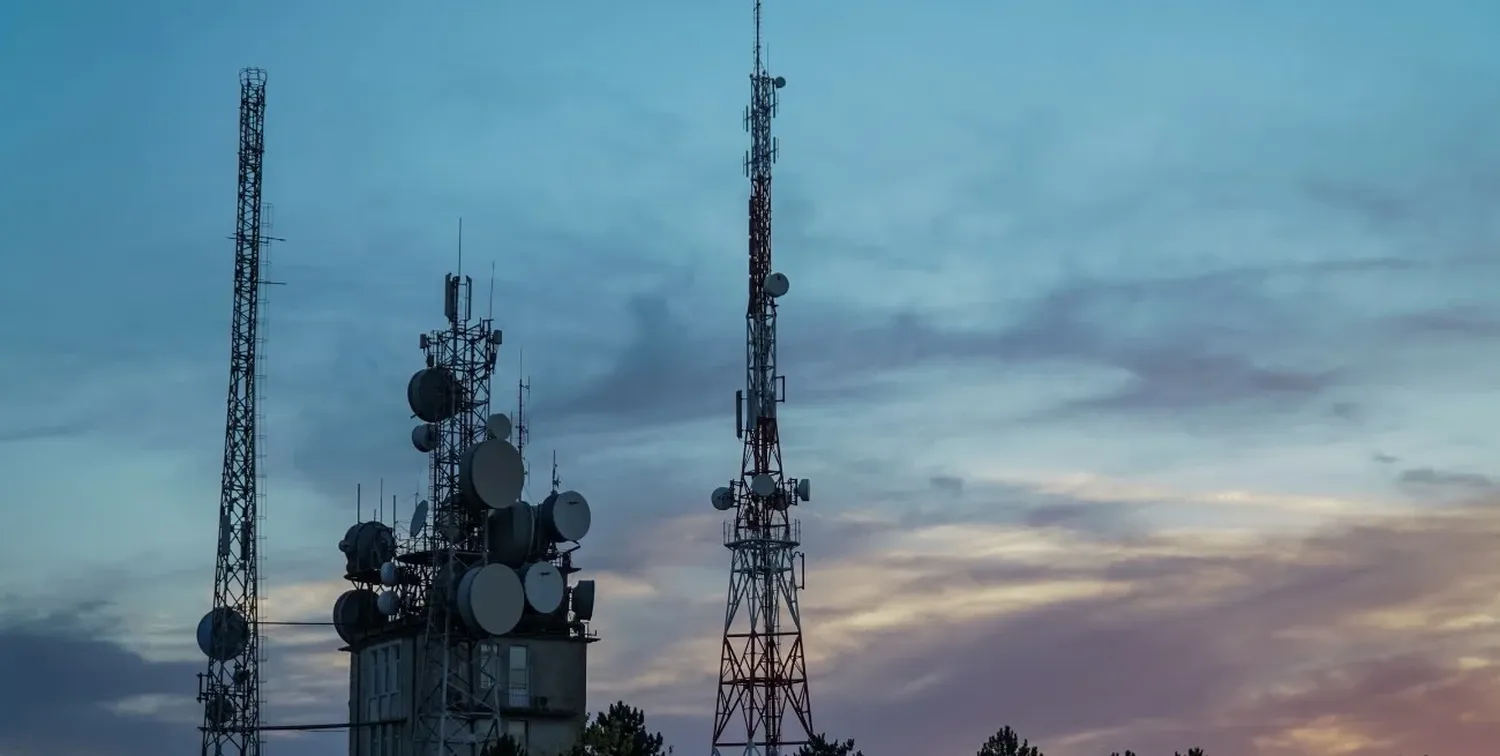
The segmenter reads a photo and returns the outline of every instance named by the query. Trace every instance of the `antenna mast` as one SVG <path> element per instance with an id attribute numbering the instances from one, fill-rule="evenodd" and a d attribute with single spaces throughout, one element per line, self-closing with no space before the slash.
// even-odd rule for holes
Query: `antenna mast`
<path id="1" fill-rule="evenodd" d="M 724 541 L 732 556 L 713 735 L 714 755 L 782 756 L 809 742 L 813 732 L 798 598 L 801 582 L 800 522 L 789 515 L 790 507 L 809 498 L 809 482 L 783 476 L 776 406 L 785 401 L 785 380 L 777 371 L 776 350 L 777 299 L 790 290 L 787 277 L 771 269 L 771 178 L 779 146 L 770 129 L 786 79 L 768 74 L 762 54 L 762 2 L 754 0 L 755 39 L 750 102 L 743 119 L 752 141 L 743 163 L 750 182 L 748 238 L 749 260 L 745 388 L 736 395 L 736 432 L 744 441 L 740 476 L 712 494 L 712 503 L 719 511 L 735 509 L 733 520 L 724 524 Z M 737 718 L 744 728 L 729 728 Z"/>
<path id="2" fill-rule="evenodd" d="M 469 673 L 481 660 L 481 642 L 458 627 L 458 614 L 449 597 L 453 576 L 462 574 L 478 554 L 486 553 L 485 509 L 466 503 L 461 480 L 465 454 L 486 437 L 491 381 L 503 336 L 489 318 L 475 319 L 472 314 L 473 282 L 470 276 L 445 275 L 444 306 L 447 328 L 421 335 L 420 343 L 428 367 L 413 378 L 415 387 L 426 381 L 433 391 L 416 390 L 414 409 L 432 430 L 430 511 L 432 524 L 418 546 L 422 551 L 417 616 L 425 614 L 425 626 L 417 642 L 419 662 L 415 670 L 414 756 L 469 756 L 474 743 L 495 740 L 501 720 L 493 670 L 485 670 L 483 675 Z"/>
<path id="3" fill-rule="evenodd" d="M 259 470 L 257 419 L 260 308 L 263 270 L 262 197 L 266 71 L 253 67 L 240 71 L 241 98 L 239 126 L 238 186 L 229 382 L 219 514 L 219 530 L 212 608 L 199 623 L 197 633 L 198 644 L 209 660 L 207 671 L 199 676 L 198 700 L 204 705 L 202 756 L 260 756 L 261 696 L 259 609 Z"/>

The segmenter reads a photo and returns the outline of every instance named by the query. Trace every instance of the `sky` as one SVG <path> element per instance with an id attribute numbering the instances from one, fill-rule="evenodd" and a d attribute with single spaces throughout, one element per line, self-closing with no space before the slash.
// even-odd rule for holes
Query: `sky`
<path id="1" fill-rule="evenodd" d="M 966 755 L 1006 724 L 1057 756 L 1205 749 L 1214 756 L 1482 756 L 1500 739 L 1500 441 L 1500 348 L 1500 55 L 1493 43 L 1500 7 L 1478 0 L 1048 1 L 767 0 L 771 69 L 788 79 L 776 125 L 775 266 L 792 280 L 779 323 L 789 402 L 780 415 L 789 475 L 811 479 L 814 499 L 800 508 L 808 570 L 804 614 L 816 727 L 878 754 Z M 742 381 L 746 182 L 741 172 L 751 39 L 749 2 L 199 2 L 76 0 L 0 7 L 0 474 L 0 756 L 139 756 L 197 749 L 196 674 L 206 666 L 190 636 L 210 597 L 224 413 L 240 67 L 269 71 L 264 199 L 275 206 L 264 353 L 268 620 L 324 621 L 341 589 L 339 539 L 357 515 L 355 490 L 386 492 L 408 514 L 425 465 L 409 444 L 404 382 L 422 364 L 416 335 L 441 323 L 440 278 L 458 265 L 457 223 L 463 218 L 463 265 L 507 336 L 496 388 L 508 407 L 519 376 L 532 380 L 530 459 L 538 489 L 555 448 L 563 482 L 591 499 L 596 519 L 578 561 L 600 585 L 588 704 L 628 701 L 682 753 L 707 753 L 728 560 L 708 493 L 739 472 L 731 396 Z M 347 662 L 325 628 L 269 628 L 266 722 L 337 721 L 345 704 Z M 309 756 L 341 749 L 342 734 L 274 737 L 269 755 Z"/>

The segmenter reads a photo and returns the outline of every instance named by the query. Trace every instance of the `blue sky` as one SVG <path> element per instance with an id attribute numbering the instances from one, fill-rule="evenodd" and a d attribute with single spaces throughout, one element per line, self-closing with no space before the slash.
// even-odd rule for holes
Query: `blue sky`
<path id="1" fill-rule="evenodd" d="M 1495 460 L 1500 208 L 1500 9 L 1481 2 L 1159 0 L 1147 3 L 822 0 L 767 7 L 771 67 L 784 77 L 775 203 L 776 264 L 793 282 L 780 321 L 790 403 L 782 417 L 789 470 L 818 487 L 803 515 L 808 558 L 807 629 L 817 724 L 878 752 L 967 753 L 1007 722 L 1061 756 L 1202 746 L 1227 755 L 1478 753 L 1500 736 Z M 591 705 L 631 701 L 680 749 L 705 748 L 727 559 L 707 492 L 737 471 L 729 400 L 740 379 L 746 186 L 740 171 L 750 46 L 749 3 L 202 3 L 81 1 L 0 8 L 0 337 L 0 473 L 7 482 L 0 562 L 0 753 L 144 754 L 196 740 L 191 628 L 207 606 L 221 452 L 240 67 L 269 70 L 265 197 L 276 209 L 267 350 L 269 615 L 320 620 L 339 591 L 337 541 L 354 516 L 354 486 L 398 492 L 408 513 L 424 461 L 407 446 L 406 377 L 421 364 L 415 336 L 440 318 L 439 279 L 456 264 L 456 221 L 464 218 L 465 269 L 488 285 L 507 341 L 498 393 L 510 396 L 521 354 L 533 383 L 533 465 L 557 448 L 565 482 L 591 496 L 598 520 L 583 553 L 601 588 Z M 342 661 L 326 633 L 274 633 L 267 719 L 303 721 L 343 708 Z M 278 753 L 315 753 L 327 736 L 277 740 Z"/>

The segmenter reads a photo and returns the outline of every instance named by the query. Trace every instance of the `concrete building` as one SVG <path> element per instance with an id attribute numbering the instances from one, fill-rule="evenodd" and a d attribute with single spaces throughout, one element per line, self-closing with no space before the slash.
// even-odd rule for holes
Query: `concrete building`
<path id="1" fill-rule="evenodd" d="M 472 652 L 456 648 L 450 660 L 450 684 L 499 703 L 492 707 L 500 712 L 499 732 L 511 735 L 532 756 L 559 756 L 575 745 L 587 721 L 587 646 L 598 639 L 575 628 L 558 630 L 553 627 L 475 642 Z M 417 751 L 414 712 L 422 687 L 417 684 L 420 624 L 416 623 L 376 635 L 343 650 L 351 652 L 349 756 L 434 756 Z M 473 743 L 459 750 L 467 756 L 478 756 L 491 722 L 466 716 L 460 694 L 450 696 L 450 741 Z"/>

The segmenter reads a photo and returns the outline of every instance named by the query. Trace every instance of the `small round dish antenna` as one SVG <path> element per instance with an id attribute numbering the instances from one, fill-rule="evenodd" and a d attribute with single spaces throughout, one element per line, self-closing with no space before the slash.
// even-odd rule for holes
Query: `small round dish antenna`
<path id="1" fill-rule="evenodd" d="M 521 580 L 512 568 L 496 564 L 487 564 L 472 568 L 465 573 L 458 584 L 457 603 L 460 616 L 471 630 L 496 635 L 502 635 L 514 629 L 524 613 L 526 599 Z"/>
<path id="2" fill-rule="evenodd" d="M 804 502 L 810 501 L 810 482 L 806 478 L 798 480 L 795 490 L 797 498 Z"/>
<path id="3" fill-rule="evenodd" d="M 497 413 L 489 416 L 486 425 L 486 430 L 487 438 L 491 440 L 508 440 L 512 431 L 512 424 L 509 418 L 503 413 Z"/>
<path id="4" fill-rule="evenodd" d="M 420 419 L 428 423 L 440 422 L 453 416 L 461 402 L 462 387 L 454 375 L 444 367 L 433 367 L 421 370 L 414 374 L 408 385 L 408 399 L 410 410 Z"/>
<path id="5" fill-rule="evenodd" d="M 248 621 L 236 610 L 229 607 L 217 607 L 206 613 L 197 626 L 196 638 L 199 648 L 210 659 L 221 662 L 231 660 L 243 654 L 248 647 L 250 636 Z"/>
<path id="6" fill-rule="evenodd" d="M 431 423 L 424 423 L 413 428 L 411 436 L 413 445 L 420 453 L 429 453 L 435 450 L 439 443 L 439 434 L 437 426 Z"/>
<path id="7" fill-rule="evenodd" d="M 420 535 L 425 529 L 427 525 L 429 504 L 426 500 L 422 500 L 416 506 L 412 515 L 409 528 L 409 534 L 413 537 Z"/>
<path id="8" fill-rule="evenodd" d="M 720 511 L 726 511 L 734 507 L 734 497 L 733 490 L 728 487 L 718 487 L 711 493 L 711 501 L 714 508 Z"/>
<path id="9" fill-rule="evenodd" d="M 780 298 L 788 293 L 790 284 L 787 276 L 779 272 L 772 272 L 765 277 L 764 284 L 764 289 L 767 294 L 773 298 Z"/>
<path id="10" fill-rule="evenodd" d="M 775 479 L 769 474 L 762 473 L 754 476 L 751 481 L 751 490 L 757 495 L 761 497 L 768 497 L 775 492 L 777 488 Z"/>
<path id="11" fill-rule="evenodd" d="M 238 708 L 231 698 L 221 693 L 211 693 L 205 702 L 205 711 L 206 719 L 213 724 L 222 725 L 231 721 L 238 712 Z"/>
<path id="12" fill-rule="evenodd" d="M 521 571 L 521 575 L 527 604 L 538 613 L 547 614 L 554 612 L 561 606 L 566 589 L 565 580 L 555 565 L 544 562 L 527 564 Z"/>
<path id="13" fill-rule="evenodd" d="M 587 621 L 592 619 L 594 613 L 596 593 L 596 585 L 593 579 L 580 580 L 571 592 L 571 607 L 576 620 Z"/>
<path id="14" fill-rule="evenodd" d="M 523 565 L 531 556 L 537 509 L 523 503 L 518 506 L 491 511 L 486 521 L 490 561 L 517 567 Z"/>
<path id="15" fill-rule="evenodd" d="M 540 531 L 550 540 L 562 542 L 569 541 L 577 542 L 588 534 L 591 524 L 591 510 L 586 500 L 579 492 L 569 490 L 547 498 L 538 510 L 538 523 Z"/>
<path id="16" fill-rule="evenodd" d="M 400 583 L 402 576 L 399 566 L 392 562 L 388 561 L 381 566 L 380 571 L 380 580 L 383 585 L 388 586 L 394 586 Z"/>
<path id="17" fill-rule="evenodd" d="M 459 479 L 460 487 L 466 498 L 493 509 L 509 508 L 518 501 L 524 485 L 524 464 L 519 451 L 506 440 L 493 439 L 481 442 L 470 448 L 461 461 Z"/>
<path id="18" fill-rule="evenodd" d="M 774 88 L 779 89 L 784 88 L 787 82 L 785 78 L 780 76 L 776 76 L 772 81 Z"/>
<path id="19" fill-rule="evenodd" d="M 395 591 L 391 590 L 387 590 L 380 593 L 377 599 L 377 608 L 380 613 L 386 617 L 395 616 L 400 610 L 401 606 L 400 595 Z"/>

